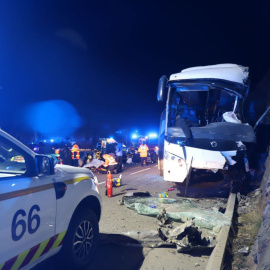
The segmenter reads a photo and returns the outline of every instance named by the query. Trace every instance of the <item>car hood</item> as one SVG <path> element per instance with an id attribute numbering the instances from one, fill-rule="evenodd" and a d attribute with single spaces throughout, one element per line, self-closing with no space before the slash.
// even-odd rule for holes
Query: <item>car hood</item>
<path id="1" fill-rule="evenodd" d="M 66 172 L 67 173 L 72 174 L 76 174 L 81 173 L 88 174 L 92 175 L 91 171 L 89 169 L 77 167 L 66 165 L 61 164 L 57 164 L 55 167 L 55 168 L 60 169 Z"/>

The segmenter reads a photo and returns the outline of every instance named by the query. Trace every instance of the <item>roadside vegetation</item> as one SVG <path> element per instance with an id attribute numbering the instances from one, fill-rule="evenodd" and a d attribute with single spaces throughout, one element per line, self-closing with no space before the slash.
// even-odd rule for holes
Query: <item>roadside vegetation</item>
<path id="1" fill-rule="evenodd" d="M 232 270 L 239 270 L 256 269 L 254 261 L 252 257 L 251 251 L 262 222 L 262 214 L 257 203 L 257 198 L 249 197 L 248 203 L 253 209 L 253 210 L 238 214 L 237 223 L 235 227 L 235 233 L 237 233 L 236 237 L 233 241 L 232 250 L 233 255 Z M 242 254 L 238 251 L 243 248 L 248 246 L 249 250 L 246 254 Z"/>

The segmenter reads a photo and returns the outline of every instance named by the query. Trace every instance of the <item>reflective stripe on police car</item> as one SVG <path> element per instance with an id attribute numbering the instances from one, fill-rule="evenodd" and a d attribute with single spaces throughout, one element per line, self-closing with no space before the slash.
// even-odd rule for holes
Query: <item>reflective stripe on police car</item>
<path id="1" fill-rule="evenodd" d="M 15 270 L 23 268 L 23 267 L 32 262 L 41 256 L 42 256 L 48 252 L 62 245 L 66 231 L 52 237 L 33 247 L 14 257 L 9 260 L 1 265 L 0 266 L 0 270 L 8 270 L 10 269 Z"/>

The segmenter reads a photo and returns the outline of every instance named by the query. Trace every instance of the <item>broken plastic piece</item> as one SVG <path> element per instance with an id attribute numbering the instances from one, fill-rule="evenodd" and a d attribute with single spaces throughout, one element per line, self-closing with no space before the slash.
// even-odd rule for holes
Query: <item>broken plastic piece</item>
<path id="1" fill-rule="evenodd" d="M 239 120 L 234 112 L 225 112 L 223 115 L 223 117 L 226 122 L 237 123 L 241 123 L 241 121 Z"/>
<path id="2" fill-rule="evenodd" d="M 123 232 L 123 234 L 129 237 L 137 240 L 145 246 L 152 247 L 152 248 L 164 246 L 176 246 L 178 252 L 185 252 L 196 249 L 206 249 L 213 248 L 216 244 L 216 240 L 210 235 L 206 235 L 202 238 L 202 232 L 195 226 L 193 221 L 187 221 L 186 223 L 176 227 L 172 226 L 164 226 L 156 230 L 142 231 L 133 231 Z"/>
<path id="3" fill-rule="evenodd" d="M 160 192 L 159 197 L 165 198 L 168 198 L 169 197 L 166 191 L 161 193 Z"/>

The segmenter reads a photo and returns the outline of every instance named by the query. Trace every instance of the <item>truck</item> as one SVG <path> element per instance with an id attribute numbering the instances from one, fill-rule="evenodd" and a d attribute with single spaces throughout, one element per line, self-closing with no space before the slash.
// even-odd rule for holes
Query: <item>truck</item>
<path id="1" fill-rule="evenodd" d="M 247 151 L 247 145 L 256 143 L 256 138 L 254 130 L 245 120 L 243 110 L 244 101 L 248 94 L 250 85 L 248 77 L 249 72 L 248 67 L 235 64 L 216 64 L 218 65 L 200 66 L 185 69 L 178 73 L 170 75 L 169 81 L 165 75 L 160 78 L 158 86 L 157 99 L 160 102 L 165 100 L 165 96 L 167 93 L 166 106 L 161 115 L 159 134 L 158 166 L 160 175 L 167 181 L 183 183 L 185 181 L 189 182 L 191 176 L 203 171 L 215 173 L 220 172 L 226 178 L 234 171 L 241 172 L 246 178 L 249 173 L 249 167 Z"/>

